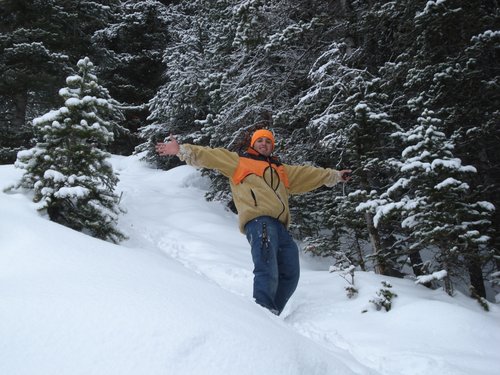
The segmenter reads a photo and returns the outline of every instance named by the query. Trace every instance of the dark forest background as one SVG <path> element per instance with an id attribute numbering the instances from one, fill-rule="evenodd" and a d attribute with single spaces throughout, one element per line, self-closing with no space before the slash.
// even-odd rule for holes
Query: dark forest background
<path id="1" fill-rule="evenodd" d="M 263 125 L 273 129 L 278 140 L 277 152 L 284 162 L 353 170 L 353 180 L 345 186 L 319 190 L 293 199 L 293 233 L 303 241 L 305 250 L 320 256 L 332 256 L 341 268 L 355 267 L 387 275 L 414 277 L 430 287 L 443 286 L 450 295 L 458 287 L 479 299 L 493 296 L 499 286 L 500 246 L 500 123 L 500 37 L 498 1 L 486 0 L 311 1 L 303 0 L 273 1 L 251 0 L 242 1 L 128 1 L 2 0 L 0 8 L 0 163 L 15 163 L 17 152 L 34 146 L 33 119 L 62 106 L 59 90 L 76 70 L 76 62 L 87 56 L 95 66 L 99 82 L 120 105 L 123 116 L 119 123 L 125 129 L 108 148 L 109 152 L 126 155 L 139 151 L 154 167 L 167 169 L 179 165 L 177 158 L 157 158 L 153 145 L 173 132 L 182 142 L 239 150 L 252 130 Z M 225 201 L 231 208 L 231 200 L 226 182 L 219 176 L 209 172 L 213 185 L 207 198 Z"/>

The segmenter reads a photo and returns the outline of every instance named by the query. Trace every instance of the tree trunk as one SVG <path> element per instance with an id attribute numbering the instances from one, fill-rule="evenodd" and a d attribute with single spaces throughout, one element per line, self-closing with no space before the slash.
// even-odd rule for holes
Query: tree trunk
<path id="1" fill-rule="evenodd" d="M 484 284 L 484 280 L 481 267 L 479 262 L 476 258 L 467 263 L 467 265 L 471 286 L 473 287 L 476 293 L 480 296 L 484 298 L 486 297 L 486 292 Z"/>
<path id="2" fill-rule="evenodd" d="M 357 234 L 354 235 L 355 239 L 356 249 L 358 254 L 359 260 L 359 265 L 362 271 L 366 271 L 366 264 L 365 266 L 364 256 L 362 251 L 361 246 L 359 242 L 359 238 Z"/>
<path id="3" fill-rule="evenodd" d="M 382 257 L 382 247 L 379 234 L 373 223 L 373 215 L 369 212 L 365 212 L 365 218 L 370 239 L 372 245 L 375 262 L 375 272 L 378 274 L 385 274 L 386 268 L 385 262 Z"/>
<path id="4" fill-rule="evenodd" d="M 410 260 L 411 262 L 411 266 L 415 276 L 420 276 L 424 274 L 423 267 L 423 261 L 422 259 L 419 251 L 412 251 L 409 255 Z"/>
<path id="5" fill-rule="evenodd" d="M 444 289 L 447 294 L 451 296 L 453 296 L 454 290 L 453 285 L 449 276 L 446 276 L 444 279 Z"/>
<path id="6" fill-rule="evenodd" d="M 15 110 L 13 121 L 13 127 L 19 132 L 25 126 L 26 122 L 26 115 L 28 99 L 27 91 L 23 91 L 16 94 L 13 99 L 14 100 Z"/>

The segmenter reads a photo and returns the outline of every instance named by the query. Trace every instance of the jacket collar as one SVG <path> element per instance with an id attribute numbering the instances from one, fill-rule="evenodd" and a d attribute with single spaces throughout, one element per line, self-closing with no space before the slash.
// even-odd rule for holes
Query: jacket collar
<path id="1" fill-rule="evenodd" d="M 279 158 L 272 155 L 268 157 L 265 156 L 257 152 L 254 148 L 250 147 L 246 150 L 247 151 L 240 154 L 240 157 L 250 158 L 250 159 L 263 161 L 272 163 L 278 166 L 282 164 L 279 159 Z"/>

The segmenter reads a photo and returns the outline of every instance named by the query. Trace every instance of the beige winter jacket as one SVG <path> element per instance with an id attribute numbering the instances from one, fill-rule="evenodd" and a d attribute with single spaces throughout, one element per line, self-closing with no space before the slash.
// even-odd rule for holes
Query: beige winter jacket
<path id="1" fill-rule="evenodd" d="M 183 144 L 177 156 L 191 166 L 217 170 L 229 179 L 234 202 L 238 212 L 240 232 L 245 233 L 244 228 L 246 223 L 259 216 L 270 216 L 276 218 L 288 227 L 291 221 L 288 200 L 289 195 L 308 192 L 325 185 L 330 187 L 341 181 L 338 170 L 304 166 L 294 166 L 283 164 L 285 172 L 288 178 L 288 189 L 281 180 L 275 168 L 270 166 L 266 168 L 262 177 L 255 174 L 250 174 L 239 183 L 235 183 L 232 178 L 239 165 L 240 155 L 222 148 L 213 148 Z"/>

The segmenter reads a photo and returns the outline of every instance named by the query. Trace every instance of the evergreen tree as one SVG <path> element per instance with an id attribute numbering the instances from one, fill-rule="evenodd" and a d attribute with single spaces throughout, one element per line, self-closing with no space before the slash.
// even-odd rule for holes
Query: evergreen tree
<path id="1" fill-rule="evenodd" d="M 120 211 L 118 206 L 119 198 L 114 192 L 118 179 L 107 159 L 110 155 L 101 149 L 113 140 L 113 132 L 117 126 L 116 122 L 122 116 L 117 109 L 117 102 L 110 97 L 108 91 L 98 84 L 93 65 L 87 57 L 78 62 L 78 74 L 67 77 L 67 87 L 60 89 L 59 94 L 64 101 L 64 106 L 33 120 L 37 142 L 36 146 L 29 150 L 19 152 L 16 166 L 26 170 L 19 185 L 34 191 L 34 201 L 39 203 L 39 210 L 46 210 L 51 220 L 99 238 L 117 242 L 125 237 L 116 227 L 117 217 Z"/>
<path id="2" fill-rule="evenodd" d="M 385 0 L 376 2 L 354 1 L 352 14 L 349 18 L 349 27 L 347 32 L 353 40 L 353 45 L 356 49 L 355 53 L 360 64 L 374 74 L 387 63 L 393 63 L 401 60 L 401 56 L 408 53 L 414 42 L 416 34 L 414 25 L 416 13 L 424 7 L 428 0 Z"/>
<path id="3" fill-rule="evenodd" d="M 475 283 L 474 287 L 481 296 L 486 295 L 482 279 L 480 285 L 473 281 L 471 272 L 475 266 L 482 267 L 486 262 L 491 260 L 491 254 L 488 250 L 489 237 L 486 232 L 491 224 L 490 217 L 495 208 L 491 203 L 477 200 L 471 195 L 469 182 L 476 171 L 474 167 L 465 165 L 453 155 L 454 145 L 440 129 L 443 123 L 430 111 L 425 111 L 419 119 L 419 123 L 408 132 L 398 132 L 393 135 L 404 138 L 408 146 L 402 153 L 402 160 L 398 163 L 401 176 L 382 198 L 389 198 L 389 201 L 383 201 L 377 209 L 376 224 L 385 216 L 395 212 L 401 216 L 401 227 L 407 229 L 409 244 L 408 253 L 425 250 L 430 254 L 431 266 L 428 272 L 446 271 L 445 286 L 446 293 L 453 294 L 454 282 L 463 279 L 463 274 L 469 272 L 471 279 L 466 281 L 470 286 L 471 281 Z"/>
<path id="4" fill-rule="evenodd" d="M 210 127 L 213 122 L 213 114 L 217 109 L 221 78 L 226 68 L 222 63 L 231 33 L 230 28 L 225 20 L 230 2 L 222 1 L 216 3 L 200 0 L 187 3 L 183 2 L 170 6 L 166 20 L 169 32 L 169 41 L 163 55 L 163 61 L 166 67 L 165 74 L 165 81 L 149 104 L 150 115 L 149 119 L 152 123 L 140 129 L 140 135 L 147 141 L 137 149 L 148 151 L 147 159 L 162 164 L 154 152 L 154 143 L 163 140 L 167 134 L 178 134 L 181 140 L 193 141 L 203 144 L 208 144 L 210 138 L 202 130 L 203 126 Z M 166 166 L 171 167 L 178 163 L 172 159 L 166 159 Z"/>
<path id="5" fill-rule="evenodd" d="M 429 1 L 417 12 L 414 24 L 416 37 L 408 57 L 409 67 L 404 87 L 409 109 L 416 115 L 426 109 L 433 110 L 443 122 L 442 129 L 448 137 L 453 137 L 455 144 L 455 156 L 475 166 L 479 171 L 469 183 L 478 200 L 490 201 L 496 206 L 500 204 L 498 191 L 499 185 L 498 175 L 499 153 L 496 145 L 500 135 L 498 125 L 498 110 L 500 99 L 495 82 L 498 82 L 497 53 L 499 41 L 493 30 L 498 30 L 499 10 L 497 1 L 475 1 L 455 0 L 451 1 Z M 476 269 L 475 275 L 470 275 L 479 287 L 482 283 L 483 271 Z M 497 212 L 493 218 L 493 229 L 498 228 L 500 216 Z M 499 240 L 498 231 L 492 233 L 496 244 Z"/>
<path id="6" fill-rule="evenodd" d="M 458 81 L 457 85 L 460 89 L 451 92 L 456 103 L 449 115 L 450 121 L 455 124 L 454 138 L 461 157 L 468 163 L 474 163 L 478 170 L 475 180 L 475 190 L 479 192 L 484 199 L 493 203 L 496 208 L 500 207 L 500 151 L 498 147 L 500 140 L 500 128 L 499 124 L 500 114 L 500 76 L 497 63 L 500 46 L 500 31 L 487 30 L 472 38 L 461 60 L 458 77 L 454 77 Z M 492 225 L 494 241 L 493 246 L 497 251 L 497 270 L 500 270 L 500 210 L 496 209 L 492 221 Z"/>
<path id="7" fill-rule="evenodd" d="M 479 171 L 472 182 L 474 191 L 485 199 L 490 201 L 496 206 L 500 206 L 500 153 L 497 146 L 500 139 L 500 129 L 499 125 L 500 113 L 500 94 L 498 88 L 500 84 L 500 76 L 498 70 L 494 51 L 500 49 L 500 33 L 487 30 L 471 38 L 470 43 L 460 55 L 450 64 L 444 64 L 434 75 L 433 83 L 429 90 L 433 96 L 432 106 L 443 116 L 446 132 L 453 135 L 456 145 L 456 153 L 463 160 L 476 166 Z M 498 211 L 493 218 L 494 228 L 500 228 L 500 216 Z M 497 248 L 500 243 L 500 238 L 497 232 L 496 236 Z"/>
<path id="8" fill-rule="evenodd" d="M 32 133 L 27 121 L 57 104 L 56 90 L 63 84 L 65 75 L 71 71 L 71 65 L 90 51 L 90 35 L 105 23 L 107 18 L 119 0 L 102 1 L 98 3 L 94 1 L 65 1 L 3 0 L 0 9 L 0 89 L 1 114 L 0 119 L 0 161 L 11 162 L 15 160 L 15 150 L 28 146 Z"/>
<path id="9" fill-rule="evenodd" d="M 390 266 L 384 237 L 373 224 L 373 211 L 366 209 L 363 214 L 355 209 L 365 199 L 372 199 L 382 191 L 390 176 L 390 168 L 385 161 L 394 151 L 395 147 L 389 135 L 399 127 L 390 118 L 386 111 L 387 103 L 387 96 L 381 88 L 381 81 L 366 71 L 350 66 L 353 62 L 346 45 L 335 43 L 317 60 L 310 73 L 310 78 L 313 84 L 294 108 L 299 117 L 311 118 L 306 132 L 296 132 L 305 140 L 315 139 L 315 146 L 311 148 L 302 146 L 306 154 L 330 167 L 354 169 L 354 179 L 350 185 L 356 192 L 336 201 L 333 205 L 331 196 L 326 195 L 326 201 L 318 194 L 323 210 L 325 227 L 332 229 L 332 235 L 321 247 L 315 239 L 315 247 L 327 249 L 332 253 L 336 252 L 340 238 L 348 239 L 355 246 L 348 246 L 357 253 L 350 257 L 364 263 L 364 255 L 358 250 L 364 242 L 371 244 L 375 268 L 380 273 L 389 273 L 394 266 Z"/>
<path id="10" fill-rule="evenodd" d="M 126 104 L 123 109 L 125 120 L 123 126 L 131 130 L 132 134 L 145 124 L 149 113 L 147 104 L 155 95 L 159 87 L 164 81 L 163 76 L 166 67 L 163 61 L 163 54 L 169 38 L 167 25 L 168 13 L 168 8 L 163 2 L 154 0 L 134 1 L 123 1 L 119 10 L 112 15 L 112 21 L 104 28 L 93 34 L 95 60 L 101 81 L 109 88 L 111 96 L 122 103 Z M 137 143 L 137 139 L 123 138 L 115 140 L 113 145 L 116 152 L 125 153 L 130 152 Z"/>
<path id="11" fill-rule="evenodd" d="M 0 9 L 0 72 L 0 95 L 2 116 L 0 116 L 0 162 L 12 162 L 15 158 L 15 153 L 20 147 L 29 145 L 29 141 L 32 136 L 31 130 L 27 125 L 28 111 L 35 106 L 44 106 L 44 103 L 52 103 L 54 99 L 53 93 L 58 85 L 62 81 L 58 74 L 64 70 L 69 57 L 57 49 L 57 32 L 47 19 L 55 13 L 50 2 L 18 1 L 8 0 L 2 2 Z"/>

